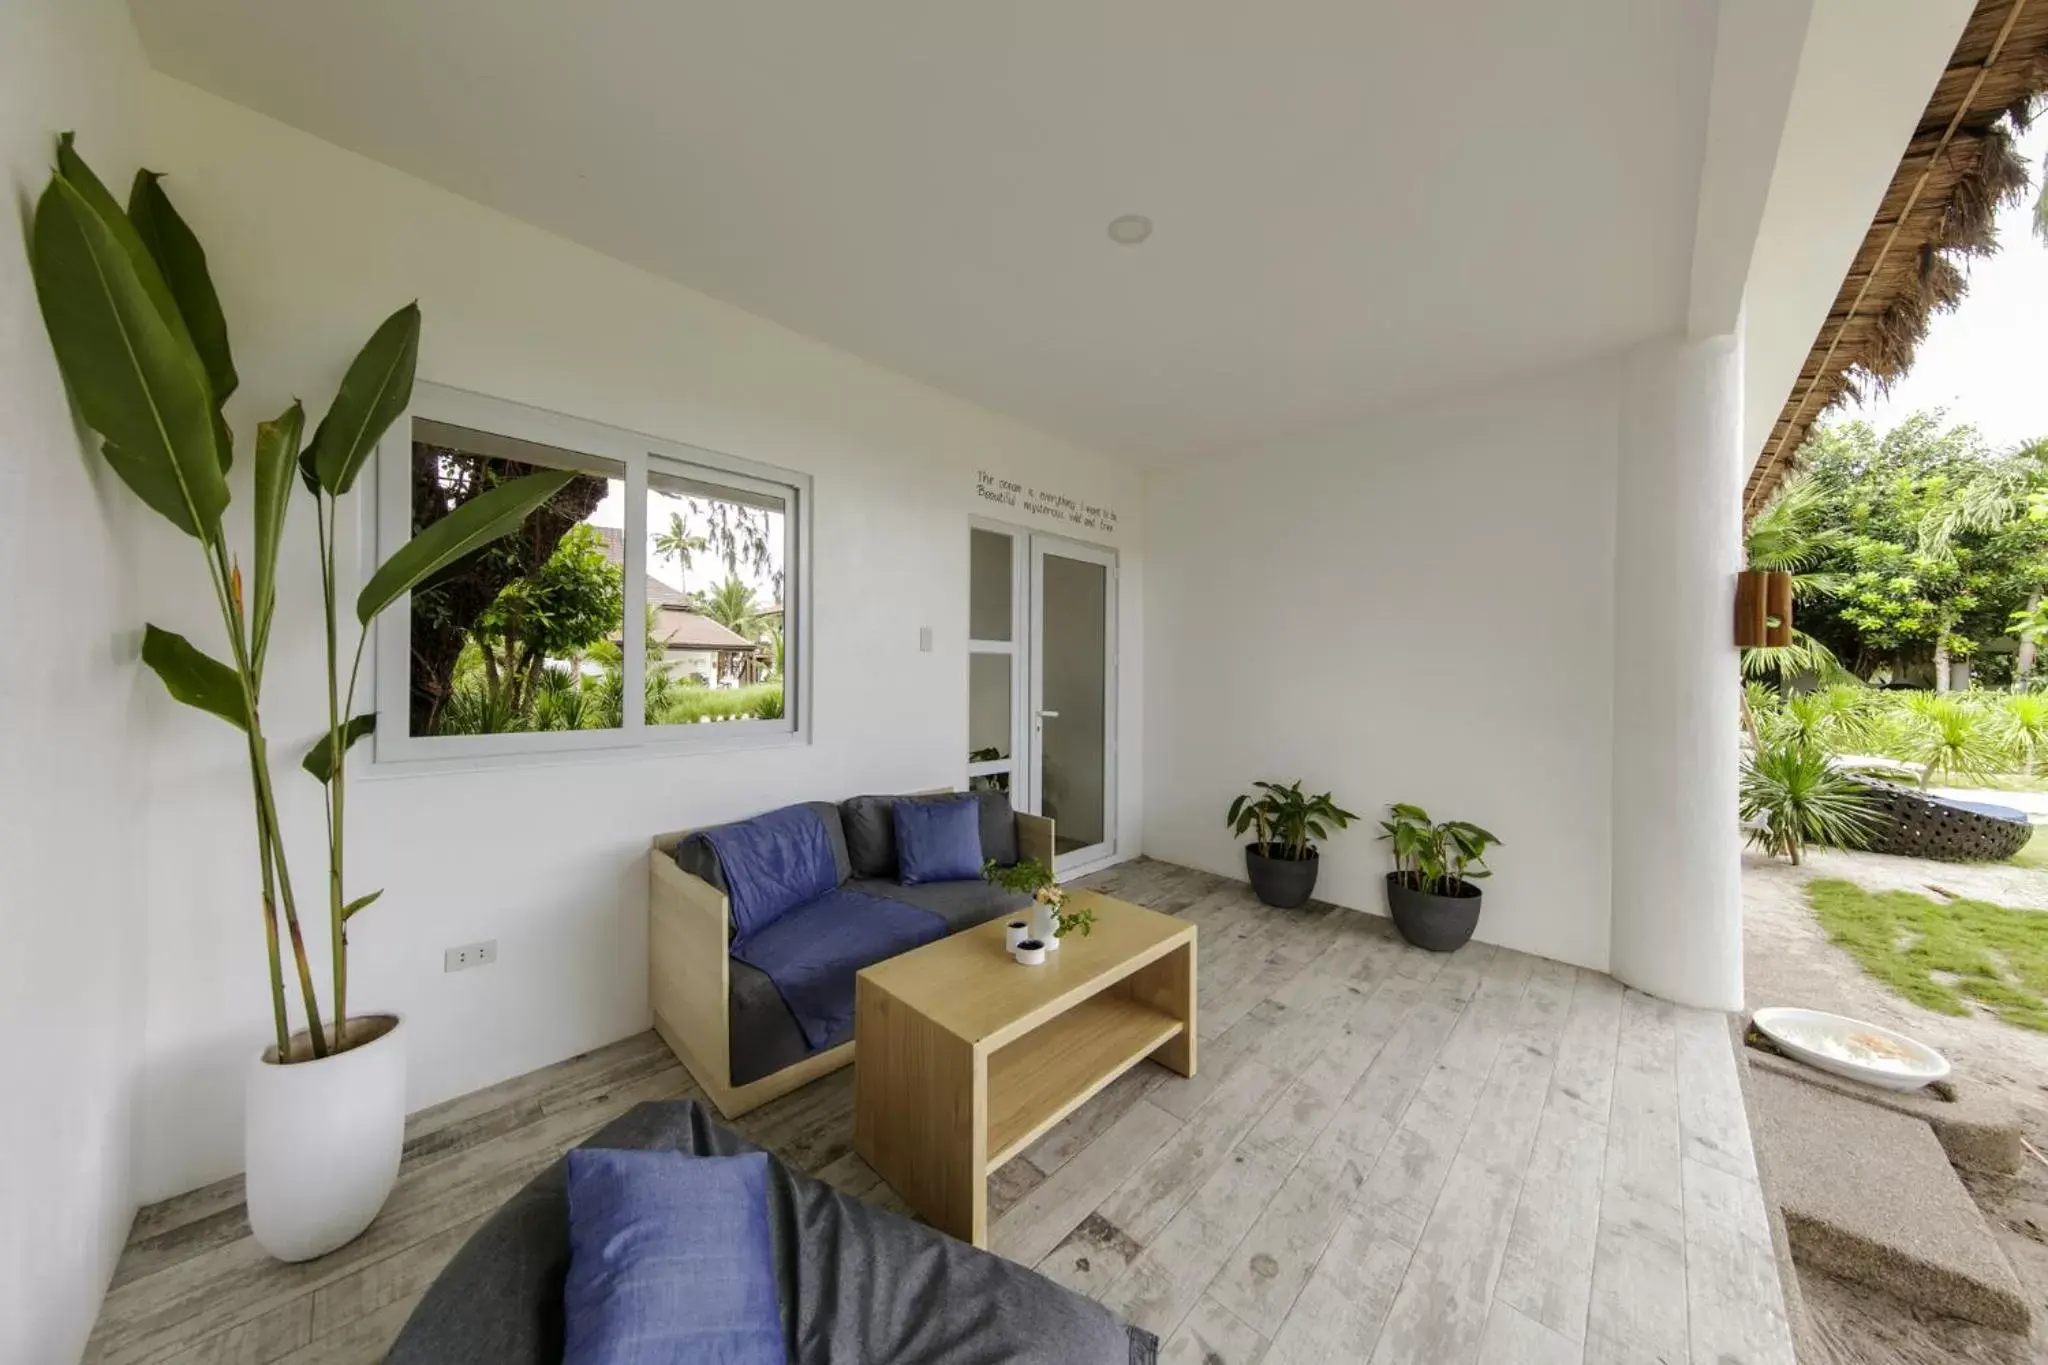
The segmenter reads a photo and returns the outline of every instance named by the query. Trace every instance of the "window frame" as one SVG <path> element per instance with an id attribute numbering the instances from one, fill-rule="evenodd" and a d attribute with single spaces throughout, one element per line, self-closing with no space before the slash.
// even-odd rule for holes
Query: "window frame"
<path id="1" fill-rule="evenodd" d="M 618 729 L 413 737 L 409 732 L 410 593 L 393 602 L 376 621 L 365 666 L 370 704 L 379 718 L 371 745 L 370 771 L 387 773 L 447 770 L 595 756 L 663 756 L 804 745 L 811 743 L 810 574 L 812 479 L 805 473 L 422 380 L 415 385 L 411 403 L 380 443 L 373 460 L 374 488 L 363 524 L 360 583 L 411 534 L 411 448 L 416 417 L 587 455 L 622 467 L 625 509 L 622 625 L 623 683 L 628 697 L 645 697 L 647 482 L 650 471 L 785 497 L 783 619 L 785 650 L 784 719 L 671 725 L 647 724 L 643 706 L 628 705 Z"/>

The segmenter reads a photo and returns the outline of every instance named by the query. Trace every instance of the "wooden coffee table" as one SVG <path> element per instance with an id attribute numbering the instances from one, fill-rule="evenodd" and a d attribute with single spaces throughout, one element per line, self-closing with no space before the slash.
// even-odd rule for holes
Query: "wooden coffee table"
<path id="1" fill-rule="evenodd" d="M 1041 967 L 1018 966 L 1005 952 L 1005 917 L 861 970 L 856 985 L 855 1149 L 931 1225 L 980 1247 L 987 1243 L 987 1177 L 1119 1075 L 1149 1056 L 1184 1076 L 1196 1071 L 1196 927 L 1188 922 L 1094 893 L 1073 891 L 1068 906 L 1087 906 L 1097 917 L 1091 936 L 1069 935 Z"/>

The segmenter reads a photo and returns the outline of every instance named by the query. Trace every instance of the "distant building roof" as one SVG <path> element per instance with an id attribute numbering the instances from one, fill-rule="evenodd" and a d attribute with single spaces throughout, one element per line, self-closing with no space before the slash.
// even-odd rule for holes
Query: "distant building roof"
<path id="1" fill-rule="evenodd" d="M 669 650 L 754 652 L 760 647 L 715 621 L 679 606 L 665 604 L 660 607 L 655 632 Z"/>

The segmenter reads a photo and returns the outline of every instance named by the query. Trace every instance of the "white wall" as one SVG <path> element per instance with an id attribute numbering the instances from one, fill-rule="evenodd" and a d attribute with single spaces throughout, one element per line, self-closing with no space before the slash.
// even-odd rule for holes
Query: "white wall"
<path id="1" fill-rule="evenodd" d="M 75 426 L 41 323 L 24 253 L 29 206 L 47 183 L 58 131 L 74 128 L 89 160 L 122 170 L 131 154 L 132 98 L 143 68 L 138 44 L 119 0 L 12 0 L 0 10 L 0 149 L 11 194 L 0 236 L 0 585 L 0 635 L 15 645 L 0 677 L 0 1106 L 0 1363 L 28 1365 L 77 1359 L 131 1218 L 129 1144 L 142 1023 L 142 926 L 135 612 L 127 591 L 128 497 Z"/>
<path id="2" fill-rule="evenodd" d="M 1146 853 L 1243 878 L 1242 854 L 1222 823 L 1229 800 L 1256 778 L 1302 779 L 1368 819 L 1326 843 L 1318 897 L 1383 914 L 1385 854 L 1372 836 L 1387 803 L 1400 800 L 1480 823 L 1502 838 L 1478 933 L 1483 939 L 1600 969 L 1608 964 L 1609 842 L 1618 373 L 1614 362 L 1601 362 L 1373 420 L 1334 434 L 1239 453 L 1233 460 L 1151 478 L 1147 509 Z M 1218 667 L 1220 642 L 1252 669 Z"/>
<path id="3" fill-rule="evenodd" d="M 804 799 L 959 782 L 965 774 L 968 515 L 993 510 L 975 496 L 977 469 L 1117 508 L 1124 518 L 1109 539 L 1123 553 L 1124 695 L 1120 734 L 1129 772 L 1139 771 L 1139 485 L 1115 465 L 165 78 L 150 78 L 148 158 L 208 247 L 242 362 L 244 385 L 231 410 L 239 431 L 303 394 L 317 413 L 361 339 L 388 310 L 417 295 L 425 314 L 421 377 L 811 473 L 815 479 L 815 737 L 807 748 L 681 758 L 612 758 L 464 773 L 368 777 L 351 790 L 352 890 L 386 887 L 384 899 L 352 924 L 351 1003 L 404 1011 L 411 1036 L 412 1104 L 419 1107 L 646 1028 L 644 852 L 650 834 Z M 148 843 L 152 885 L 146 1122 L 153 1137 L 138 1170 L 144 1197 L 158 1197 L 237 1169 L 242 1066 L 265 1037 L 267 1010 L 242 773 L 216 721 L 151 700 L 152 756 L 160 800 Z M 276 740 L 303 740 L 319 726 L 312 535 L 300 503 L 266 703 Z M 148 538 L 150 618 L 211 638 L 207 600 L 173 535 Z M 310 888 L 321 875 L 316 788 L 293 772 L 282 779 L 298 882 Z M 488 969 L 442 975 L 444 946 L 495 937 L 499 961 Z M 1122 794 L 1128 852 L 1142 821 L 1136 780 Z M 919 653 L 919 626 L 935 627 L 935 651 Z"/>

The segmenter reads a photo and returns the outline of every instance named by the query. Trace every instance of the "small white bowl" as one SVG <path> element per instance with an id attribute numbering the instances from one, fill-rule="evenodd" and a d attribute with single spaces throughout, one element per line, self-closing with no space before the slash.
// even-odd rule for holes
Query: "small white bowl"
<path id="1" fill-rule="evenodd" d="M 1032 939 L 1025 939 L 1018 944 L 1013 954 L 1016 961 L 1021 965 L 1034 966 L 1043 965 L 1046 960 L 1046 945 L 1040 941 Z"/>
<path id="2" fill-rule="evenodd" d="M 1944 1055 L 1913 1038 L 1874 1024 L 1824 1012 L 1800 1008 L 1774 1007 L 1757 1010 L 1752 1020 L 1755 1026 L 1788 1054 L 1823 1071 L 1888 1090 L 1913 1091 L 1947 1078 L 1952 1068 Z"/>

